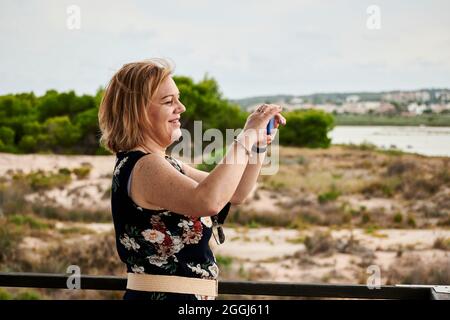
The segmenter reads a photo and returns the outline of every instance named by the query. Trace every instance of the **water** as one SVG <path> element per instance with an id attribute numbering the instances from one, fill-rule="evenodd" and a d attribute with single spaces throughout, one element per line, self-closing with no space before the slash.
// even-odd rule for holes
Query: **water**
<path id="1" fill-rule="evenodd" d="M 429 156 L 445 156 L 450 157 L 450 127 L 405 126 L 336 126 L 329 135 L 333 144 L 346 144 L 350 143 L 357 144 L 367 142 L 382 148 L 387 149 L 394 147 L 403 151 L 416 153 Z"/>

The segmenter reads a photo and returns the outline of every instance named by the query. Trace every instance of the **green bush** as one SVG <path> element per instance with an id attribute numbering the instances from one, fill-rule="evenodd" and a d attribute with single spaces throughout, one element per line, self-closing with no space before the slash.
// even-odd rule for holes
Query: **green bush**
<path id="1" fill-rule="evenodd" d="M 400 213 L 396 213 L 393 218 L 394 222 L 398 224 L 402 223 L 403 219 L 403 215 Z"/>
<path id="2" fill-rule="evenodd" d="M 330 146 L 331 140 L 328 136 L 328 132 L 332 130 L 334 126 L 334 120 L 332 115 L 320 110 L 296 110 L 283 114 L 287 121 L 286 126 L 280 129 L 280 144 L 314 148 L 326 148 Z"/>
<path id="3" fill-rule="evenodd" d="M 361 218 L 361 222 L 362 224 L 366 224 L 370 222 L 371 220 L 370 214 L 366 212 L 365 214 L 364 212 Z"/>
<path id="4" fill-rule="evenodd" d="M 19 229 L 15 226 L 7 223 L 6 219 L 0 219 L 0 265 L 6 262 L 15 254 L 17 250 L 17 246 L 19 243 L 22 236 Z"/>
<path id="5" fill-rule="evenodd" d="M 43 230 L 48 229 L 51 225 L 38 219 L 31 216 L 25 215 L 16 214 L 14 215 L 8 216 L 8 221 L 16 225 L 21 226 L 26 225 L 33 229 Z"/>
<path id="6" fill-rule="evenodd" d="M 98 110 L 104 90 L 99 88 L 95 96 L 84 95 L 77 96 L 74 91 L 64 92 L 58 92 L 54 90 L 48 90 L 44 95 L 37 97 L 32 93 L 0 96 L 0 151 L 7 152 L 48 152 L 72 154 L 110 154 L 99 142 Z M 195 83 L 190 77 L 180 76 L 173 76 L 174 80 L 182 93 L 181 100 L 187 107 L 182 116 L 182 126 L 193 135 L 194 121 L 202 120 L 202 131 L 215 127 L 225 133 L 225 129 L 233 129 L 242 128 L 248 115 L 240 106 L 224 98 L 216 80 L 207 76 Z"/>
<path id="7" fill-rule="evenodd" d="M 200 170 L 208 172 L 212 171 L 224 156 L 227 152 L 227 148 L 225 147 L 221 150 L 215 150 L 215 152 L 212 152 L 206 160 L 207 161 L 203 161 L 203 163 L 197 165 L 196 168 Z"/>
<path id="8" fill-rule="evenodd" d="M 216 258 L 217 264 L 218 264 L 220 268 L 228 269 L 232 267 L 231 266 L 233 262 L 233 258 L 228 256 L 217 255 Z"/>
<path id="9" fill-rule="evenodd" d="M 19 148 L 24 151 L 27 152 L 35 152 L 38 150 L 38 146 L 37 141 L 35 137 L 30 135 L 26 135 L 22 137 L 19 143 Z"/>
<path id="10" fill-rule="evenodd" d="M 13 298 L 13 297 L 9 292 L 2 288 L 0 288 L 0 300 L 12 300 Z"/>
<path id="11" fill-rule="evenodd" d="M 67 116 L 60 116 L 47 119 L 44 124 L 46 128 L 48 136 L 48 145 L 55 148 L 60 147 L 67 147 L 72 145 L 78 141 L 81 136 L 81 132 L 79 130 L 77 126 L 73 125 L 69 117 Z"/>
<path id="12" fill-rule="evenodd" d="M 331 190 L 324 193 L 318 195 L 318 202 L 322 204 L 327 202 L 336 200 L 340 195 L 340 192 L 334 187 L 332 187 Z"/>
<path id="13" fill-rule="evenodd" d="M 30 291 L 26 290 L 28 291 L 23 291 L 18 293 L 14 298 L 14 300 L 41 300 L 42 298 L 40 294 L 38 292 L 34 291 Z"/>
<path id="14" fill-rule="evenodd" d="M 90 173 L 91 169 L 91 167 L 87 166 L 82 166 L 78 168 L 75 168 L 72 170 L 75 175 L 76 175 L 78 179 L 84 179 L 88 177 Z"/>
<path id="15" fill-rule="evenodd" d="M 54 188 L 63 187 L 71 182 L 70 170 L 69 172 L 63 170 L 57 173 L 49 172 L 45 173 L 43 170 L 39 170 L 26 174 L 18 173 L 13 175 L 13 179 L 17 181 L 21 180 L 30 186 L 33 191 L 46 190 Z"/>
<path id="16" fill-rule="evenodd" d="M 14 142 L 15 132 L 11 128 L 3 126 L 1 126 L 0 129 L 0 140 L 6 145 L 12 145 Z"/>

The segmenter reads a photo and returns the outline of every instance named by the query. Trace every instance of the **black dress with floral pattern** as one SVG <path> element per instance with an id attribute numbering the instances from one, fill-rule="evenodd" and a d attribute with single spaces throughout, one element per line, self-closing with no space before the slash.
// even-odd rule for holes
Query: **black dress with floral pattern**
<path id="1" fill-rule="evenodd" d="M 117 153 L 112 182 L 111 205 L 116 237 L 116 246 L 120 259 L 127 265 L 127 272 L 190 277 L 209 279 L 217 279 L 219 271 L 215 257 L 208 244 L 212 234 L 212 217 L 195 217 L 187 216 L 163 209 L 159 210 L 142 208 L 135 203 L 128 194 L 127 189 L 128 179 L 136 162 L 148 153 L 137 150 Z M 127 289 L 124 295 L 124 299 L 138 299 L 191 300 L 214 299 L 211 297 L 189 294 L 138 291 Z M 185 174 L 178 162 L 167 154 L 165 157 L 180 173 Z M 222 222 L 228 213 L 231 203 L 229 202 L 218 214 Z"/>

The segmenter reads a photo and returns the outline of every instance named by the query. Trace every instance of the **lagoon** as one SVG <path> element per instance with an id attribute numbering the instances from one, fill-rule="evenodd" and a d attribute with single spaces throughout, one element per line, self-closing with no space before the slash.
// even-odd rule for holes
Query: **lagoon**
<path id="1" fill-rule="evenodd" d="M 359 144 L 367 142 L 384 149 L 395 148 L 406 152 L 410 152 L 428 156 L 443 156 L 450 157 L 450 127 L 407 126 L 337 126 L 328 134 L 332 140 L 332 144 Z"/>

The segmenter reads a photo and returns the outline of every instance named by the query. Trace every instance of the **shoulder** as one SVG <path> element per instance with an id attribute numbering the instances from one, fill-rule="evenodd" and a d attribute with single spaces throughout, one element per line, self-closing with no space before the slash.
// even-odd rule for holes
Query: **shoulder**
<path id="1" fill-rule="evenodd" d="M 167 162 L 164 158 L 160 156 L 153 153 L 149 153 L 151 154 L 146 154 L 141 157 L 140 158 L 136 163 L 135 167 L 139 169 L 144 168 L 148 168 L 159 167 L 164 166 Z"/>
<path id="2" fill-rule="evenodd" d="M 136 170 L 140 173 L 149 174 L 156 176 L 160 176 L 163 174 L 172 174 L 175 172 L 180 172 L 169 162 L 170 160 L 161 156 L 151 153 L 153 154 L 148 154 L 141 157 L 137 162 L 135 166 Z"/>

